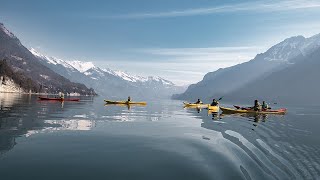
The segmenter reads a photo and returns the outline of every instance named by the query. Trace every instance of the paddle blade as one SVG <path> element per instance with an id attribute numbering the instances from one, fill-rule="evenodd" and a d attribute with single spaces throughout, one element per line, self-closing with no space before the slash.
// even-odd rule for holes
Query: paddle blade
<path id="1" fill-rule="evenodd" d="M 235 105 L 233 105 L 236 109 L 240 109 L 242 107 Z"/>

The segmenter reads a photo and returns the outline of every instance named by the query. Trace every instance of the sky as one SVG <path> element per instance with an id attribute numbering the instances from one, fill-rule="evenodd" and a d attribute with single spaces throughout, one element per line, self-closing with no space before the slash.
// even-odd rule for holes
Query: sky
<path id="1" fill-rule="evenodd" d="M 273 0 L 250 1 L 240 0 L 127 0 L 45 0 L 0 0 L 0 21 L 11 31 L 16 35 L 27 48 L 34 48 L 43 54 L 66 60 L 92 61 L 98 66 L 127 72 L 133 74 L 145 76 L 161 76 L 179 85 L 187 85 L 201 80 L 206 73 L 247 61 L 253 58 L 256 54 L 264 52 L 273 45 L 289 37 L 300 35 L 307 37 L 320 33 L 320 0 L 293 0 L 289 1 Z"/>

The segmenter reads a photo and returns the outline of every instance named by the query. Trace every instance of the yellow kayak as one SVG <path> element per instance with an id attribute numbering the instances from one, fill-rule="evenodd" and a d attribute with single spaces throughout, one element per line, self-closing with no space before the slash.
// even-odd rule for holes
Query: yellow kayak
<path id="1" fill-rule="evenodd" d="M 114 106 L 125 107 L 140 106 L 146 106 L 146 104 L 119 104 L 105 103 L 104 107 L 105 106 Z"/>
<path id="2" fill-rule="evenodd" d="M 219 112 L 219 106 L 214 106 L 208 105 L 207 107 L 210 112 Z"/>
<path id="3" fill-rule="evenodd" d="M 107 100 L 103 100 L 108 104 L 117 104 L 132 105 L 145 105 L 148 103 L 144 102 L 139 102 L 125 101 L 117 101 Z"/>
<path id="4" fill-rule="evenodd" d="M 223 113 L 243 113 L 260 114 L 285 114 L 287 111 L 287 109 L 283 108 L 275 110 L 267 110 L 259 111 L 249 110 L 237 109 L 221 107 L 219 108 L 221 109 Z"/>
<path id="5" fill-rule="evenodd" d="M 203 104 L 189 103 L 183 102 L 185 108 L 207 108 L 209 104 Z"/>

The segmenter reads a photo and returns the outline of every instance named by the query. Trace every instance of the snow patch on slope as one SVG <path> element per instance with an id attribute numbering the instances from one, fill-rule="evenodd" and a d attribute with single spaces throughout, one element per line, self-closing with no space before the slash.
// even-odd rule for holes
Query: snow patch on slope
<path id="1" fill-rule="evenodd" d="M 307 38 L 306 38 L 302 36 L 297 36 L 286 39 L 278 44 L 272 47 L 266 52 L 269 55 L 263 59 L 270 61 L 275 61 L 291 63 L 293 62 L 288 62 L 299 55 L 307 56 L 305 55 L 307 55 L 315 50 L 320 47 L 320 34 L 318 34 L 311 37 Z"/>
<path id="2" fill-rule="evenodd" d="M 301 48 L 301 52 L 302 52 L 304 56 L 311 52 L 320 47 L 320 34 L 316 34 L 318 35 L 315 35 L 311 37 L 306 39 L 306 41 L 302 47 Z"/>
<path id="3" fill-rule="evenodd" d="M 6 34 L 10 37 L 12 38 L 16 38 L 14 34 L 7 29 L 5 27 L 1 22 L 0 24 L 0 29 Z"/>
<path id="4" fill-rule="evenodd" d="M 74 61 L 65 61 L 80 72 L 83 73 L 90 69 L 95 67 L 93 63 L 91 62 L 84 62 L 76 60 Z"/>
<path id="5" fill-rule="evenodd" d="M 51 59 L 53 58 L 48 57 L 44 55 L 43 55 L 37 51 L 33 48 L 29 49 L 29 51 L 35 56 L 44 60 L 47 60 L 48 63 L 51 64 L 57 65 L 58 63 L 53 60 Z"/>
<path id="6" fill-rule="evenodd" d="M 40 78 L 41 77 L 47 80 L 50 79 L 49 76 L 40 74 Z"/>
<path id="7" fill-rule="evenodd" d="M 45 61 L 50 64 L 57 65 L 58 65 L 58 64 L 63 66 L 69 69 L 74 70 L 75 68 L 65 61 L 64 60 L 53 57 L 50 57 L 42 54 L 37 51 L 33 48 L 32 47 L 29 51 L 34 55 L 39 58 Z"/>
<path id="8" fill-rule="evenodd" d="M 263 59 L 270 61 L 288 62 L 288 60 L 293 58 L 297 56 L 301 53 L 301 47 L 304 43 L 305 42 L 305 38 L 302 36 L 295 36 L 297 37 L 293 37 L 286 39 L 278 44 L 272 47 L 266 52 L 269 55 Z"/>
<path id="9" fill-rule="evenodd" d="M 127 81 L 136 82 L 143 82 L 147 81 L 147 78 L 139 76 L 136 76 L 130 75 L 124 72 L 120 71 L 113 71 L 113 75 L 117 76 Z"/>

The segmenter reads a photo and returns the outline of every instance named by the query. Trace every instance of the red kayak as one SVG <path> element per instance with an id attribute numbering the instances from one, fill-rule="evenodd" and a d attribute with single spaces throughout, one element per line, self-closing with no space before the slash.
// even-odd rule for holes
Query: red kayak
<path id="1" fill-rule="evenodd" d="M 80 101 L 80 99 L 78 98 L 69 98 L 65 99 L 59 98 L 53 98 L 41 97 L 37 97 L 41 100 L 46 101 Z"/>

